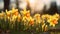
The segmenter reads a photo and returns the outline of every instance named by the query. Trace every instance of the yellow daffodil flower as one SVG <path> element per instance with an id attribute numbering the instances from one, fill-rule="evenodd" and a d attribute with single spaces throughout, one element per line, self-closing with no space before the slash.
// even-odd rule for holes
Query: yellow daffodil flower
<path id="1" fill-rule="evenodd" d="M 34 19 L 33 18 L 31 19 L 29 24 L 32 25 L 34 24 Z"/>
<path id="2" fill-rule="evenodd" d="M 58 21 L 59 17 L 59 14 L 56 13 L 56 14 L 52 16 L 55 17 Z"/>
<path id="3" fill-rule="evenodd" d="M 41 23 L 41 19 L 40 14 L 35 14 L 34 18 L 36 21 L 36 23 Z"/>
<path id="4" fill-rule="evenodd" d="M 23 16 L 26 16 L 26 14 L 30 14 L 30 10 L 23 9 L 25 10 L 20 12 L 22 13 L 20 14 L 23 14 Z"/>
<path id="5" fill-rule="evenodd" d="M 20 13 L 17 17 L 17 21 L 20 22 L 21 18 L 21 17 Z"/>
<path id="6" fill-rule="evenodd" d="M 26 22 L 26 17 L 25 15 L 22 19 L 22 21 Z"/>
<path id="7" fill-rule="evenodd" d="M 9 20 L 11 16 L 11 12 L 6 10 L 6 16 Z"/>
<path id="8" fill-rule="evenodd" d="M 42 19 L 45 20 L 43 19 L 48 19 L 52 16 L 51 15 L 45 14 L 46 15 L 42 15 Z"/>
<path id="9" fill-rule="evenodd" d="M 19 14 L 18 9 L 14 9 L 16 10 L 12 13 L 12 15 L 16 15 L 17 16 Z"/>
<path id="10" fill-rule="evenodd" d="M 6 11 L 6 15 L 9 16 L 12 14 L 8 11 L 7 13 Z"/>
<path id="11" fill-rule="evenodd" d="M 2 13 L 0 13 L 0 18 L 2 19 L 5 15 L 5 14 L 2 10 Z"/>
<path id="12" fill-rule="evenodd" d="M 15 16 L 12 16 L 12 21 L 15 21 L 17 17 L 18 16 L 13 15 Z"/>
<path id="13" fill-rule="evenodd" d="M 30 21 L 32 19 L 31 15 L 28 19 L 25 15 L 22 20 L 25 21 L 25 20 Z"/>
<path id="14" fill-rule="evenodd" d="M 50 26 L 56 27 L 55 26 L 57 23 L 58 25 L 58 19 L 56 19 L 53 15 L 51 18 L 47 20 L 50 24 Z"/>
<path id="15" fill-rule="evenodd" d="M 15 9 L 13 6 L 11 14 L 12 13 L 14 13 L 16 9 Z"/>

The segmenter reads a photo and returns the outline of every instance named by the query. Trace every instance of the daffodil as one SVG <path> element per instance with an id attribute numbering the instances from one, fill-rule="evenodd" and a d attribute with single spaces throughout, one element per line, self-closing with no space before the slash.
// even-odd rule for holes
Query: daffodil
<path id="1" fill-rule="evenodd" d="M 59 17 L 59 14 L 56 13 L 54 16 Z"/>
<path id="2" fill-rule="evenodd" d="M 51 15 L 45 14 L 46 15 L 42 15 L 42 19 L 45 20 L 43 19 L 48 19 L 52 16 Z"/>
<path id="3" fill-rule="evenodd" d="M 16 15 L 17 16 L 19 14 L 18 9 L 14 9 L 16 10 L 12 13 L 12 15 Z"/>
<path id="4" fill-rule="evenodd" d="M 59 17 L 59 14 L 56 13 L 56 14 L 52 16 L 55 17 L 58 21 Z"/>
<path id="5" fill-rule="evenodd" d="M 31 25 L 33 28 L 34 26 L 38 26 L 38 27 L 36 27 L 36 29 L 38 31 L 40 29 L 39 27 L 40 27 L 41 24 L 42 31 L 47 31 L 48 30 L 48 25 L 47 25 L 47 22 L 49 23 L 49 25 L 55 27 L 56 24 L 58 24 L 58 21 L 60 17 L 59 14 L 56 13 L 56 14 L 53 15 L 45 14 L 44 15 L 36 14 L 33 16 L 30 15 L 30 10 L 26 10 L 26 6 L 23 11 L 20 11 L 20 13 L 18 12 L 18 9 L 15 9 L 14 7 L 12 8 L 13 9 L 8 11 L 7 9 L 6 12 L 3 12 L 3 11 L 0 13 L 0 19 L 4 19 L 5 21 L 7 21 L 7 18 L 10 19 L 8 21 L 9 22 L 9 26 L 11 26 L 12 28 L 15 27 L 15 24 L 16 22 L 19 22 L 19 23 L 17 23 L 19 25 L 20 22 L 23 22 L 21 24 L 24 25 L 25 29 L 27 29 L 30 28 Z M 16 21 L 16 20 L 18 20 Z M 46 21 L 48 21 L 46 22 Z M 28 1 L 28 0 L 27 0 Z M 22 26 L 21 26 L 22 27 Z"/>
<path id="6" fill-rule="evenodd" d="M 13 17 L 12 15 L 12 21 L 15 21 L 17 18 L 18 17 L 14 15 Z"/>
<path id="7" fill-rule="evenodd" d="M 46 14 L 45 18 L 48 19 L 52 16 L 47 14 Z"/>
<path id="8" fill-rule="evenodd" d="M 25 20 L 30 21 L 32 19 L 31 15 L 28 19 L 25 15 L 22 20 L 25 21 Z"/>
<path id="9" fill-rule="evenodd" d="M 41 19 L 45 19 L 46 16 L 44 15 L 40 16 L 43 18 Z"/>
<path id="10" fill-rule="evenodd" d="M 30 17 L 30 13 L 26 13 L 25 17 L 26 16 L 28 19 Z"/>
<path id="11" fill-rule="evenodd" d="M 25 15 L 22 19 L 22 21 L 26 22 L 26 17 Z"/>
<path id="12" fill-rule="evenodd" d="M 11 13 L 10 12 L 6 10 L 6 17 L 9 19 L 11 17 Z"/>
<path id="13" fill-rule="evenodd" d="M 20 14 L 17 12 L 16 11 L 14 15 L 16 15 L 16 16 Z"/>
<path id="14" fill-rule="evenodd" d="M 51 26 L 55 27 L 56 24 L 58 24 L 58 19 L 56 17 L 52 16 L 51 18 L 46 21 L 50 23 L 50 27 Z"/>
<path id="15" fill-rule="evenodd" d="M 2 19 L 5 15 L 5 14 L 2 10 L 2 13 L 0 13 L 0 18 Z"/>
<path id="16" fill-rule="evenodd" d="M 13 6 L 11 14 L 12 13 L 14 13 L 16 9 L 15 9 Z"/>
<path id="17" fill-rule="evenodd" d="M 35 24 L 34 23 L 34 19 L 32 18 L 29 23 L 31 25 Z"/>
<path id="18" fill-rule="evenodd" d="M 21 18 L 21 17 L 20 13 L 17 17 L 17 21 L 20 22 Z"/>
<path id="19" fill-rule="evenodd" d="M 29 17 L 25 16 L 22 18 L 23 23 L 24 21 L 24 26 L 26 23 L 26 25 L 30 26 L 33 25 L 34 22 L 32 17 L 30 15 Z M 28 24 L 29 24 L 30 25 L 28 25 Z"/>
<path id="20" fill-rule="evenodd" d="M 26 16 L 26 14 L 30 14 L 30 10 L 23 9 L 25 10 L 23 11 L 21 11 L 22 16 Z"/>
<path id="21" fill-rule="evenodd" d="M 25 20 L 30 21 L 30 19 L 32 19 L 31 15 L 30 17 L 30 12 L 29 11 L 25 11 L 24 9 L 23 14 L 25 16 L 22 16 L 23 20 L 27 19 Z"/>
<path id="22" fill-rule="evenodd" d="M 36 23 L 41 23 L 41 19 L 40 14 L 35 14 L 34 16 L 34 20 L 36 20 Z"/>

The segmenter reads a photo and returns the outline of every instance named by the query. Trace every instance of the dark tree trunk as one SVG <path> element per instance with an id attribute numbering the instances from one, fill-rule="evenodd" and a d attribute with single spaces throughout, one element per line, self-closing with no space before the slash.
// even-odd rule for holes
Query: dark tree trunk
<path id="1" fill-rule="evenodd" d="M 49 10 L 45 12 L 48 14 L 53 15 L 56 13 L 58 13 L 56 2 L 52 2 Z"/>
<path id="2" fill-rule="evenodd" d="M 19 9 L 19 4 L 18 0 L 16 0 L 16 3 L 17 7 L 15 8 Z"/>
<path id="3" fill-rule="evenodd" d="M 50 9 L 47 11 L 47 13 L 52 15 L 56 13 L 58 13 L 56 2 L 52 2 L 51 5 Z"/>
<path id="4" fill-rule="evenodd" d="M 4 12 L 6 9 L 9 10 L 9 6 L 10 0 L 4 0 Z"/>
<path id="5" fill-rule="evenodd" d="M 27 5 L 26 9 L 29 10 L 30 10 L 30 5 L 29 0 L 27 0 Z"/>

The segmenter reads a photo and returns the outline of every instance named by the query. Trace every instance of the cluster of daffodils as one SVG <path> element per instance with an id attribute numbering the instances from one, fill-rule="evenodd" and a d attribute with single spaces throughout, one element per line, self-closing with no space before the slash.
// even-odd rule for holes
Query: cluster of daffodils
<path id="1" fill-rule="evenodd" d="M 58 20 L 60 19 L 59 17 L 60 17 L 58 13 L 57 15 L 57 13 L 53 15 L 45 14 L 44 15 L 36 14 L 33 16 L 32 15 L 31 17 L 30 10 L 23 9 L 25 10 L 18 12 L 18 9 L 11 8 L 13 9 L 9 11 L 5 10 L 7 11 L 5 12 L 2 11 L 0 14 L 0 27 L 3 29 L 9 29 L 22 30 L 28 30 L 41 31 L 47 31 L 50 27 L 54 27 L 53 28 L 58 24 Z"/>

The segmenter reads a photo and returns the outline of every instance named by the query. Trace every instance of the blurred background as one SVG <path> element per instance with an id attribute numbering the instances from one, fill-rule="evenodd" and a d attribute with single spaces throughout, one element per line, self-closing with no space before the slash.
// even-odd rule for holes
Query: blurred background
<path id="1" fill-rule="evenodd" d="M 3 11 L 5 12 L 6 8 L 7 10 L 11 10 L 13 7 L 18 9 L 19 11 L 24 10 L 25 7 L 26 9 L 31 11 L 31 14 L 39 13 L 42 14 L 52 14 L 52 15 L 56 13 L 60 14 L 60 0 L 0 0 L 0 12 Z M 60 32 L 58 33 L 60 34 Z M 59 25 L 60 25 L 60 24 L 59 23 Z M 14 30 L 14 32 L 15 32 L 15 31 Z M 20 32 L 19 31 L 19 33 L 20 33 Z"/>
<path id="2" fill-rule="evenodd" d="M 51 14 L 58 13 L 60 14 L 60 0 L 27 0 L 29 1 L 25 0 L 0 0 L 0 12 L 3 11 L 5 11 L 7 8 L 9 10 L 13 8 L 11 7 L 19 8 L 17 9 L 22 10 L 26 7 L 27 10 L 31 10 L 31 13 L 47 13 Z"/>

